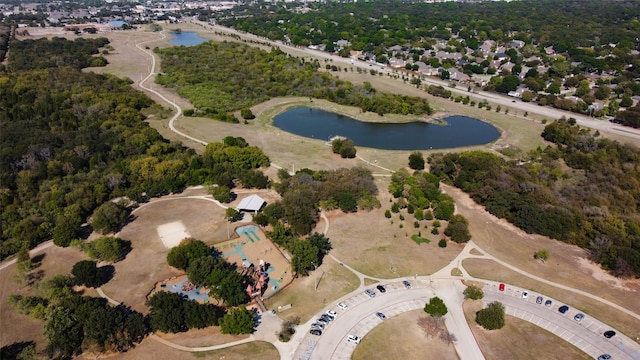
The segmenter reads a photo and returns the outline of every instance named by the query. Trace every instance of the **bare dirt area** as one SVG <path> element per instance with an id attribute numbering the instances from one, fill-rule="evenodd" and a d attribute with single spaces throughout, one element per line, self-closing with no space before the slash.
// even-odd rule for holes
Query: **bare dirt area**
<path id="1" fill-rule="evenodd" d="M 505 314 L 505 326 L 498 330 L 486 330 L 475 323 L 475 313 L 484 307 L 481 300 L 476 301 L 466 301 L 463 306 L 467 320 L 484 356 L 487 360 L 516 359 L 540 359 L 544 358 L 563 359 L 591 359 L 588 355 L 569 343 L 547 331 L 533 324 Z"/>
<path id="2" fill-rule="evenodd" d="M 330 223 L 329 235 L 334 249 L 331 253 L 357 270 L 370 276 L 384 278 L 393 278 L 401 276 L 428 275 L 448 264 L 462 250 L 463 246 L 450 242 L 446 248 L 439 248 L 438 241 L 444 236 L 440 235 L 432 235 L 430 231 L 432 222 L 426 221 L 420 221 L 420 228 L 414 228 L 414 217 L 405 210 L 401 212 L 406 219 L 401 221 L 395 213 L 391 220 L 384 217 L 384 213 L 392 204 L 388 201 L 392 198 L 387 190 L 389 183 L 389 178 L 376 178 L 376 184 L 379 190 L 379 197 L 382 207 L 368 212 L 361 212 L 350 214 L 345 214 L 338 210 L 327 213 Z M 423 238 L 427 238 L 432 241 L 428 244 L 418 244 L 412 240 L 411 236 L 420 232 Z"/>
<path id="3" fill-rule="evenodd" d="M 114 278 L 102 287 L 106 294 L 117 301 L 121 301 L 138 311 L 146 312 L 146 297 L 156 282 L 181 274 L 177 270 L 170 267 L 166 262 L 166 256 L 169 250 L 163 243 L 157 231 L 159 226 L 176 222 L 182 222 L 187 232 L 194 238 L 212 244 L 226 240 L 227 235 L 223 209 L 213 202 L 197 198 L 193 199 L 182 197 L 168 197 L 153 200 L 137 209 L 133 214 L 136 218 L 122 229 L 119 235 L 122 239 L 131 241 L 132 250 L 123 261 L 114 264 L 116 270 Z"/>
<path id="4" fill-rule="evenodd" d="M 427 336 L 418 324 L 418 319 L 427 315 L 420 309 L 407 312 L 390 318 L 363 337 L 361 342 L 356 348 L 352 356 L 353 360 L 370 359 L 426 359 L 438 359 L 453 360 L 459 358 L 453 345 L 449 345 L 436 337 Z"/>
<path id="5" fill-rule="evenodd" d="M 272 297 L 266 300 L 265 304 L 268 309 L 278 309 L 279 306 L 290 305 L 292 307 L 277 314 L 285 320 L 291 320 L 298 318 L 303 322 L 305 322 L 334 300 L 356 289 L 360 283 L 358 277 L 350 271 L 337 263 L 330 258 L 326 257 L 323 263 L 316 272 L 307 277 L 300 277 L 296 279 L 286 288 Z M 317 290 L 315 288 L 316 282 L 318 283 Z"/>
<path id="6" fill-rule="evenodd" d="M 44 321 L 33 319 L 26 315 L 18 314 L 9 303 L 9 296 L 13 294 L 22 295 L 36 295 L 35 289 L 28 286 L 22 287 L 14 281 L 15 265 L 13 265 L 0 272 L 0 322 L 2 329 L 0 332 L 0 347 L 22 341 L 35 341 L 38 351 L 45 349 L 46 342 L 43 332 Z M 40 264 L 32 271 L 41 272 L 42 278 L 49 278 L 60 274 L 69 275 L 73 265 L 79 261 L 86 259 L 86 255 L 76 248 L 61 248 L 56 246 L 52 246 L 36 258 L 41 259 Z"/>
<path id="7" fill-rule="evenodd" d="M 633 339 L 640 337 L 640 328 L 636 319 L 603 303 L 598 302 L 587 297 L 560 289 L 553 286 L 542 283 L 503 267 L 490 260 L 476 259 L 468 259 L 463 262 L 464 267 L 472 276 L 507 283 L 549 296 L 570 306 L 592 316 L 624 333 L 629 337 Z M 607 287 L 603 287 L 606 291 L 601 290 L 597 292 L 591 292 L 601 297 L 612 290 Z M 579 278 L 576 283 L 580 282 Z"/>
<path id="8" fill-rule="evenodd" d="M 243 360 L 253 358 L 257 358 L 267 360 L 276 360 L 280 359 L 277 349 L 269 343 L 261 341 L 256 341 L 227 348 L 213 351 L 189 353 L 166 346 L 151 339 L 147 338 L 143 342 L 133 349 L 125 353 L 119 354 L 117 358 L 124 360 L 164 360 L 187 359 Z"/>

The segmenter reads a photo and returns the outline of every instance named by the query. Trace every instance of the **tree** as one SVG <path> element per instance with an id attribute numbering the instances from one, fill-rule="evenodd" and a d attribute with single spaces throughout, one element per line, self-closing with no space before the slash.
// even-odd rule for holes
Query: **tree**
<path id="1" fill-rule="evenodd" d="M 245 108 L 246 109 L 241 109 L 241 117 L 246 120 L 248 120 L 255 119 L 255 115 L 252 113 L 251 109 Z"/>
<path id="2" fill-rule="evenodd" d="M 91 224 L 94 230 L 102 234 L 104 234 L 117 231 L 127 217 L 127 211 L 122 205 L 109 201 L 96 208 L 92 216 L 92 222 Z"/>
<path id="3" fill-rule="evenodd" d="M 79 216 L 59 216 L 56 222 L 56 225 L 53 231 L 53 240 L 54 244 L 61 247 L 65 247 L 69 245 L 71 241 L 77 239 L 80 228 L 82 222 Z"/>
<path id="4" fill-rule="evenodd" d="M 320 266 L 322 263 L 324 257 L 329 253 L 332 248 L 332 246 L 329 238 L 328 238 L 323 234 L 315 232 L 308 236 L 306 240 L 318 249 L 318 260 L 316 265 Z"/>
<path id="5" fill-rule="evenodd" d="M 496 301 L 489 304 L 487 308 L 481 310 L 476 313 L 476 323 L 477 323 L 486 329 L 491 330 L 499 329 L 504 327 L 504 307 L 501 303 Z"/>
<path id="6" fill-rule="evenodd" d="M 71 310 L 62 306 L 59 306 L 52 309 L 48 316 L 47 323 L 46 322 L 44 333 L 47 338 L 47 344 L 46 351 L 49 358 L 58 358 L 62 359 L 69 358 L 80 353 L 83 339 L 83 334 L 81 325 L 72 314 Z"/>
<path id="7" fill-rule="evenodd" d="M 253 313 L 245 308 L 234 308 L 221 319 L 220 320 L 220 326 L 222 334 L 249 334 L 253 332 L 254 326 L 254 318 Z"/>
<path id="8" fill-rule="evenodd" d="M 237 209 L 229 207 L 225 211 L 225 219 L 230 222 L 234 222 L 240 220 L 241 218 L 241 214 Z"/>
<path id="9" fill-rule="evenodd" d="M 154 332 L 158 330 L 167 333 L 174 333 L 188 330 L 187 329 L 184 319 L 184 309 L 182 304 L 183 300 L 180 294 L 162 291 L 161 291 L 154 294 L 147 302 L 147 304 L 150 308 L 150 320 L 151 328 Z"/>
<path id="10" fill-rule="evenodd" d="M 412 152 L 409 156 L 409 166 L 411 169 L 418 170 L 424 170 L 425 166 L 425 161 L 424 157 L 422 153 L 418 151 L 414 151 L 416 152 Z"/>
<path id="11" fill-rule="evenodd" d="M 102 237 L 83 245 L 83 250 L 87 253 L 90 258 L 102 261 L 115 262 L 122 260 L 131 248 L 130 241 L 126 241 L 119 238 L 111 237 Z"/>
<path id="12" fill-rule="evenodd" d="M 213 186 L 210 188 L 210 192 L 214 199 L 215 199 L 222 203 L 229 203 L 232 199 L 232 194 L 231 190 L 228 186 L 224 185 L 219 185 L 221 186 Z"/>
<path id="13" fill-rule="evenodd" d="M 548 249 L 544 248 L 535 252 L 534 257 L 536 259 L 540 259 L 543 263 L 550 257 L 550 253 Z"/>
<path id="14" fill-rule="evenodd" d="M 438 297 L 432 297 L 429 302 L 425 306 L 424 311 L 432 316 L 439 317 L 446 315 L 448 312 L 448 310 L 442 299 Z"/>
<path id="15" fill-rule="evenodd" d="M 307 276 L 310 270 L 313 270 L 318 264 L 318 259 L 319 249 L 308 241 L 300 240 L 295 240 L 291 248 L 293 271 L 298 275 Z"/>
<path id="16" fill-rule="evenodd" d="M 466 243 L 471 239 L 471 235 L 468 228 L 468 222 L 464 216 L 455 214 L 449 220 L 448 226 L 445 230 L 445 235 L 449 236 L 452 240 L 458 243 Z"/>
<path id="17" fill-rule="evenodd" d="M 337 137 L 332 142 L 332 151 L 337 154 L 339 154 L 343 158 L 354 158 L 356 154 L 356 150 L 355 145 L 351 139 Z"/>
<path id="18" fill-rule="evenodd" d="M 99 287 L 102 283 L 100 272 L 95 261 L 84 260 L 74 264 L 74 265 L 71 271 L 72 275 L 74 275 L 76 283 L 90 287 Z"/>
<path id="19" fill-rule="evenodd" d="M 479 287 L 474 285 L 470 285 L 464 290 L 463 294 L 465 295 L 465 299 L 469 299 L 476 300 L 482 299 L 484 295 L 483 290 Z"/>
<path id="20" fill-rule="evenodd" d="M 190 238 L 184 240 L 177 246 L 171 249 L 167 255 L 167 262 L 169 265 L 182 270 L 185 270 L 189 267 L 190 263 L 199 258 L 209 256 L 211 255 L 212 249 L 201 241 Z"/>

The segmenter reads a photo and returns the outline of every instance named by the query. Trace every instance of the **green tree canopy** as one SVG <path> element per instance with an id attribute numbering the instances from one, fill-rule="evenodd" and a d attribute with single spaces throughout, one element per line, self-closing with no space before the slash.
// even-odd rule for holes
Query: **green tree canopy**
<path id="1" fill-rule="evenodd" d="M 448 236 L 454 241 L 458 243 L 465 243 L 471 240 L 471 235 L 468 228 L 468 220 L 461 215 L 457 214 L 456 215 L 452 215 L 446 228 L 444 233 Z"/>
<path id="2" fill-rule="evenodd" d="M 429 302 L 425 306 L 424 311 L 432 316 L 439 317 L 446 315 L 448 312 L 448 310 L 442 299 L 438 297 L 432 297 Z"/>
<path id="3" fill-rule="evenodd" d="M 102 283 L 101 275 L 95 261 L 85 260 L 75 263 L 71 271 L 75 278 L 76 283 L 90 287 L 99 287 Z"/>
<path id="4" fill-rule="evenodd" d="M 476 300 L 482 299 L 484 295 L 483 290 L 479 287 L 474 285 L 470 285 L 464 290 L 463 294 L 465 295 L 465 299 L 469 299 Z"/>
<path id="5" fill-rule="evenodd" d="M 491 302 L 487 308 L 481 310 L 476 313 L 476 323 L 477 323 L 486 329 L 491 330 L 499 329 L 504 327 L 504 306 L 499 302 Z"/>
<path id="6" fill-rule="evenodd" d="M 201 241 L 191 238 L 184 240 L 177 246 L 170 250 L 167 256 L 167 262 L 169 265 L 182 270 L 185 270 L 189 267 L 190 263 L 199 258 L 209 256 L 211 255 L 212 249 Z"/>
<path id="7" fill-rule="evenodd" d="M 109 201 L 96 208 L 92 216 L 93 219 L 91 224 L 95 231 L 105 234 L 110 232 L 114 232 L 118 230 L 120 226 L 122 226 L 128 214 L 127 210 L 122 205 Z"/>
<path id="8" fill-rule="evenodd" d="M 223 317 L 220 321 L 220 326 L 222 334 L 249 334 L 253 332 L 254 325 L 255 325 L 253 313 L 245 308 L 234 308 Z"/>
<path id="9" fill-rule="evenodd" d="M 418 151 L 414 151 L 416 152 L 412 152 L 409 156 L 409 166 L 411 169 L 418 170 L 424 170 L 425 166 L 425 161 L 424 157 L 422 153 Z"/>

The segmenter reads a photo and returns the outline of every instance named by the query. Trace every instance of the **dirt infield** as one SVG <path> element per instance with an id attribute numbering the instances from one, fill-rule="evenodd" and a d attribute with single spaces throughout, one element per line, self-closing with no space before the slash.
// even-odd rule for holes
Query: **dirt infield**
<path id="1" fill-rule="evenodd" d="M 164 224 L 157 227 L 157 232 L 162 242 L 167 249 L 170 249 L 180 244 L 181 241 L 191 237 L 189 233 L 186 229 L 184 223 L 181 221 L 177 221 L 165 224 Z"/>

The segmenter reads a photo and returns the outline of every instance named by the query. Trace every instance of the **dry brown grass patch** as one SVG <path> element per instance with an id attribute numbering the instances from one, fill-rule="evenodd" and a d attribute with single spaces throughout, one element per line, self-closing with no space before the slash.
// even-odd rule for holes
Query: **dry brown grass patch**
<path id="1" fill-rule="evenodd" d="M 434 328 L 434 336 L 425 334 L 421 325 L 422 319 L 426 318 L 423 310 L 418 309 L 390 318 L 375 328 L 363 337 L 361 342 L 356 348 L 352 356 L 353 360 L 366 359 L 452 359 L 458 359 L 454 346 L 440 339 L 440 334 L 446 332 L 446 327 L 444 331 L 438 324 Z"/>
<path id="2" fill-rule="evenodd" d="M 466 318 L 486 360 L 519 359 L 538 359 L 551 357 L 555 359 L 590 359 L 589 356 L 561 338 L 529 322 L 505 314 L 505 327 L 498 330 L 486 330 L 475 323 L 475 313 L 483 308 L 483 303 L 480 299 L 475 301 L 465 301 L 464 308 Z"/>

